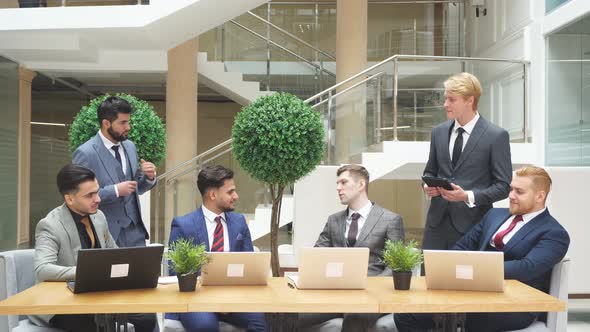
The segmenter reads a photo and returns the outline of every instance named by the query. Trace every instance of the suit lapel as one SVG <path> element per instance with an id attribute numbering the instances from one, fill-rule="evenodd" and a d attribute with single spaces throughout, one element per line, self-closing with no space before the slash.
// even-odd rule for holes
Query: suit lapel
<path id="1" fill-rule="evenodd" d="M 454 125 L 454 121 L 450 119 L 446 124 L 441 131 L 441 137 L 437 139 L 439 146 L 438 151 L 442 151 L 442 159 L 443 165 L 446 165 L 447 170 L 452 170 L 452 163 L 451 158 L 449 152 L 449 148 L 451 132 Z"/>
<path id="2" fill-rule="evenodd" d="M 77 253 L 81 248 L 81 244 L 77 228 L 72 216 L 65 203 L 61 206 L 60 213 L 61 215 L 58 221 L 62 226 L 67 234 L 70 242 L 70 246 L 72 249 L 72 253 L 74 261 L 77 262 Z"/>
<path id="3" fill-rule="evenodd" d="M 106 240 L 108 236 L 108 235 L 105 230 L 102 229 L 98 227 L 98 223 L 96 221 L 96 214 L 94 215 L 90 215 L 89 217 L 91 222 L 94 226 L 94 229 L 97 234 L 96 235 L 99 241 L 101 249 L 102 248 L 106 248 Z"/>
<path id="4" fill-rule="evenodd" d="M 93 146 L 106 172 L 110 176 L 113 183 L 117 183 L 125 181 L 125 176 L 123 173 L 121 166 L 113 156 L 107 149 L 101 139 L 98 133 L 94 138 Z M 111 171 L 116 169 L 116 172 Z"/>
<path id="5" fill-rule="evenodd" d="M 480 250 L 485 251 L 493 236 L 505 221 L 511 216 L 509 212 L 507 212 L 505 216 L 500 218 L 496 218 L 492 223 L 486 230 L 483 238 L 486 240 L 481 243 L 481 247 Z"/>
<path id="6" fill-rule="evenodd" d="M 359 246 L 359 244 L 363 242 L 371 232 L 380 219 L 383 214 L 383 211 L 378 205 L 374 204 L 369 213 L 355 244 L 355 246 Z"/>
<path id="7" fill-rule="evenodd" d="M 348 208 L 341 213 L 337 220 L 337 226 L 336 230 L 337 234 L 334 238 L 342 242 L 338 244 L 336 243 L 335 242 L 334 246 L 339 247 L 346 247 L 348 246 L 346 236 L 346 219 L 348 215 Z"/>
<path id="8" fill-rule="evenodd" d="M 194 232 L 196 236 L 196 240 L 200 243 L 204 243 L 206 246 L 206 251 L 209 251 L 210 249 L 209 245 L 207 228 L 205 223 L 206 223 L 202 208 L 199 208 L 196 212 L 196 218 L 192 224 L 194 225 Z"/>
<path id="9" fill-rule="evenodd" d="M 477 144 L 480 139 L 486 131 L 488 127 L 488 122 L 484 118 L 480 116 L 480 117 L 473 129 L 465 146 L 455 167 L 457 170 L 465 160 L 468 159 L 469 155 L 473 150 Z"/>
<path id="10" fill-rule="evenodd" d="M 226 223 L 227 227 L 228 235 L 229 238 L 227 242 L 228 242 L 230 247 L 230 251 L 236 251 L 235 244 L 236 244 L 237 234 L 236 226 L 233 221 L 233 219 L 230 219 L 229 213 L 225 213 Z"/>
<path id="11" fill-rule="evenodd" d="M 135 174 L 136 174 L 138 166 L 136 158 L 137 159 L 136 155 L 131 153 L 133 149 L 131 147 L 129 142 L 128 141 L 124 141 L 122 142 L 121 143 L 121 147 L 122 146 L 126 156 L 126 160 L 128 164 L 128 170 L 130 173 L 130 177 L 132 180 L 136 180 Z"/>
<path id="12" fill-rule="evenodd" d="M 534 218 L 528 222 L 511 237 L 504 247 L 503 252 L 507 252 L 518 243 L 532 231 L 539 228 L 542 223 L 544 222 L 548 212 L 547 208 L 544 212 L 538 215 Z"/>

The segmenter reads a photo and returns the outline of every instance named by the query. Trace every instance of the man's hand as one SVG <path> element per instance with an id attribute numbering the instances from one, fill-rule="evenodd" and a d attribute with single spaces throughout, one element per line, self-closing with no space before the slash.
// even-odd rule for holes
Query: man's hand
<path id="1" fill-rule="evenodd" d="M 154 164 L 150 162 L 146 162 L 146 161 L 142 159 L 140 160 L 141 164 L 141 169 L 143 173 L 144 174 L 145 174 L 150 181 L 154 179 L 156 175 L 156 168 Z"/>
<path id="2" fill-rule="evenodd" d="M 424 188 L 424 192 L 425 190 L 426 195 L 432 198 L 433 197 L 439 196 L 441 194 L 438 187 L 429 187 L 425 185 Z"/>
<path id="3" fill-rule="evenodd" d="M 459 186 L 452 183 L 451 184 L 454 190 L 447 190 L 443 188 L 438 188 L 442 197 L 448 201 L 453 202 L 467 202 L 468 200 L 468 196 L 466 192 Z"/>
<path id="4" fill-rule="evenodd" d="M 126 196 L 127 196 L 135 192 L 137 186 L 137 182 L 135 181 L 124 181 L 126 182 L 121 182 L 117 184 L 117 191 L 119 195 L 119 197 Z"/>

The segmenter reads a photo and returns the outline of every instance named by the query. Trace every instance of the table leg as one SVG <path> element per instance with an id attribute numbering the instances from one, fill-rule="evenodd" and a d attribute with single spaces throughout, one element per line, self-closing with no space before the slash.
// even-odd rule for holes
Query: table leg
<path id="1" fill-rule="evenodd" d="M 95 320 L 97 327 L 97 332 L 114 332 L 113 327 L 114 329 L 114 324 L 115 324 L 113 315 L 109 314 L 96 314 L 95 316 Z"/>
<path id="2" fill-rule="evenodd" d="M 267 324 L 268 331 L 273 332 L 292 332 L 297 330 L 297 317 L 298 317 L 297 313 L 266 313 L 265 316 Z"/>
<path id="3" fill-rule="evenodd" d="M 116 332 L 120 332 L 121 331 L 121 327 L 123 328 L 123 332 L 128 332 L 128 318 L 127 314 L 119 314 L 115 315 L 115 320 Z"/>

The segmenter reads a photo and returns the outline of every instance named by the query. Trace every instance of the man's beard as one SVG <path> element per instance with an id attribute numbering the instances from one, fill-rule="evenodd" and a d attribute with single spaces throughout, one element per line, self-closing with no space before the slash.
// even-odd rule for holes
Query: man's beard
<path id="1" fill-rule="evenodd" d="M 221 210 L 225 213 L 226 212 L 233 212 L 234 210 L 234 208 L 225 207 Z"/>
<path id="2" fill-rule="evenodd" d="M 107 131 L 111 137 L 115 140 L 119 142 L 125 141 L 127 138 L 127 136 L 125 136 L 116 132 L 111 127 L 107 129 Z"/>

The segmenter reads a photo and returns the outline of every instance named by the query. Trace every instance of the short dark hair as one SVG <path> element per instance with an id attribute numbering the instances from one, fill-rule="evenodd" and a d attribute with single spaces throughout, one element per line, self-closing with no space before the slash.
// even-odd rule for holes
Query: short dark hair
<path id="1" fill-rule="evenodd" d="M 100 105 L 97 109 L 97 115 L 99 123 L 102 127 L 102 120 L 106 119 L 111 122 L 117 119 L 119 113 L 130 114 L 133 112 L 132 106 L 124 99 L 114 96 L 112 96 L 105 99 Z"/>
<path id="2" fill-rule="evenodd" d="M 223 186 L 225 180 L 229 179 L 233 179 L 234 173 L 233 171 L 220 165 L 204 166 L 200 172 L 199 171 L 197 182 L 197 186 L 202 196 L 206 194 L 209 189 L 214 188 L 219 188 Z"/>
<path id="3" fill-rule="evenodd" d="M 78 191 L 80 184 L 89 181 L 94 181 L 96 177 L 93 171 L 83 166 L 74 164 L 68 164 L 61 168 L 57 175 L 57 184 L 59 191 L 62 195 L 74 193 Z"/>
<path id="4" fill-rule="evenodd" d="M 344 165 L 340 167 L 337 171 L 337 176 L 339 176 L 343 173 L 348 171 L 355 180 L 357 181 L 361 178 L 365 180 L 366 185 L 365 190 L 368 194 L 369 181 L 369 177 L 370 179 L 369 173 L 366 168 L 360 165 L 350 164 L 346 165 Z"/>

